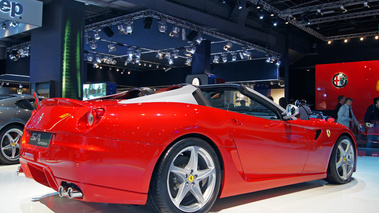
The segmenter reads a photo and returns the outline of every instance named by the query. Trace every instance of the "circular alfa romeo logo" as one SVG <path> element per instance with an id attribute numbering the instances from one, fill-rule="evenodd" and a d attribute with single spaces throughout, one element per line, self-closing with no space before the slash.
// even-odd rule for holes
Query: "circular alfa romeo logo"
<path id="1" fill-rule="evenodd" d="M 340 72 L 340 73 L 335 74 L 332 79 L 332 84 L 337 88 L 342 88 L 346 86 L 348 82 L 348 78 L 347 78 L 346 74 Z"/>

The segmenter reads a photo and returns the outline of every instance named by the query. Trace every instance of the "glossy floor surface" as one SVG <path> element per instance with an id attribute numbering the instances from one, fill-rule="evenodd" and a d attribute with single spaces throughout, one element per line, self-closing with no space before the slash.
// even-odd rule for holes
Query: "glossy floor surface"
<path id="1" fill-rule="evenodd" d="M 333 212 L 342 212 L 347 213 L 352 212 L 379 212 L 379 157 L 358 157 L 358 171 L 353 175 L 354 180 L 348 184 L 342 185 L 331 185 L 322 180 L 308 182 L 279 188 L 262 191 L 218 200 L 210 212 L 233 213 L 251 212 L 268 213 L 286 212 L 297 213 L 304 212 L 308 213 Z M 8 166 L 4 165 L 0 165 L 0 213 L 45 213 L 49 212 L 64 213 L 70 212 L 81 213 L 116 213 L 120 212 L 127 213 L 131 212 L 136 213 L 147 213 L 152 211 L 145 206 L 135 206 L 81 202 L 59 197 L 55 191 L 26 178 L 22 175 L 16 176 L 17 165 Z"/>

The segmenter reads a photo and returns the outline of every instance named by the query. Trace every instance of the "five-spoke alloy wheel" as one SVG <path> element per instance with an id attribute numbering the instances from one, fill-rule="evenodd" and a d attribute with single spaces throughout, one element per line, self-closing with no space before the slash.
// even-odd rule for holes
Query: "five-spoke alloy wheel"
<path id="1" fill-rule="evenodd" d="M 21 138 L 23 134 L 22 128 L 18 126 L 14 125 L 12 125 L 5 128 L 1 131 L 0 138 L 0 162 L 4 164 L 11 164 L 18 163 L 19 157 L 19 148 L 20 146 L 19 141 Z"/>
<path id="2" fill-rule="evenodd" d="M 338 140 L 333 150 L 330 161 L 328 171 L 327 181 L 338 184 L 346 183 L 350 181 L 355 167 L 355 148 L 353 143 L 351 139 L 346 136 L 341 136 Z"/>
<path id="3" fill-rule="evenodd" d="M 170 148 L 160 163 L 156 171 L 152 180 L 152 185 L 149 195 L 149 205 L 159 212 L 206 212 L 210 209 L 217 198 L 219 193 L 221 180 L 221 173 L 220 164 L 217 155 L 209 144 L 204 141 L 197 138 L 188 138 L 180 141 Z"/>

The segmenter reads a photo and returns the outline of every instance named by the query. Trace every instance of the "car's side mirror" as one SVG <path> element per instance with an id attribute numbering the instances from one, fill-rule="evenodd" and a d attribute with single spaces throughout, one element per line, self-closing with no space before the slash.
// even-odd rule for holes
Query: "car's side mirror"
<path id="1" fill-rule="evenodd" d="M 286 112 L 282 113 L 284 114 L 284 119 L 287 120 L 294 120 L 298 119 L 296 117 L 299 113 L 299 108 L 297 106 L 290 104 L 286 106 Z"/>

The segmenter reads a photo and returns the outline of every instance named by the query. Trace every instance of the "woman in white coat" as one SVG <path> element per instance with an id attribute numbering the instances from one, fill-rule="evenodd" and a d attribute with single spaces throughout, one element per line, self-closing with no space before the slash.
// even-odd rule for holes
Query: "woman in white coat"
<path id="1" fill-rule="evenodd" d="M 352 102 L 353 102 L 352 98 L 346 98 L 346 103 L 342 106 L 340 108 L 338 112 L 338 116 L 337 123 L 339 123 L 351 129 L 353 128 L 353 123 L 357 126 L 359 126 L 359 124 L 352 110 Z"/>

